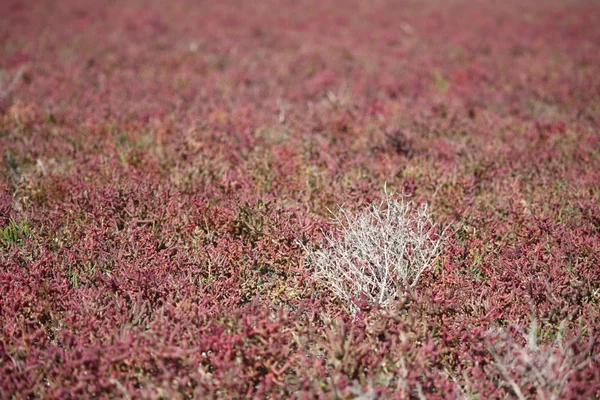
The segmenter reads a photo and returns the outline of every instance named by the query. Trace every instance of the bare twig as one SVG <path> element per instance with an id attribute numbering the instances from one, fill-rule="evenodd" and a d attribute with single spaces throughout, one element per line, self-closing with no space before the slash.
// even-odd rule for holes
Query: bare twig
<path id="1" fill-rule="evenodd" d="M 523 393 L 534 393 L 537 398 L 543 400 L 556 400 L 562 398 L 564 389 L 571 375 L 584 367 L 591 359 L 591 351 L 594 344 L 594 336 L 590 334 L 589 343 L 585 348 L 575 352 L 575 344 L 581 340 L 581 335 L 577 335 L 568 341 L 564 339 L 564 322 L 560 326 L 553 344 L 539 344 L 538 339 L 538 329 L 537 322 L 533 319 L 528 333 L 523 335 L 527 341 L 524 345 L 506 331 L 501 329 L 490 331 L 489 336 L 492 344 L 489 350 L 494 359 L 494 365 L 501 379 L 512 391 L 517 398 L 522 399 L 529 398 Z M 519 331 L 519 327 L 514 327 Z"/>
<path id="2" fill-rule="evenodd" d="M 309 249 L 304 246 L 308 263 L 314 267 L 317 279 L 323 282 L 340 298 L 349 302 L 351 308 L 355 310 L 354 300 L 363 296 L 372 303 L 377 303 L 384 307 L 389 307 L 398 296 L 398 291 L 414 287 L 424 271 L 431 267 L 440 249 L 444 234 L 438 235 L 440 228 L 430 219 L 426 207 L 414 208 L 410 202 L 398 201 L 386 192 L 383 203 L 372 205 L 357 216 L 352 215 L 341 206 L 334 220 L 338 227 L 338 231 L 325 235 L 325 245 L 319 249 Z"/>

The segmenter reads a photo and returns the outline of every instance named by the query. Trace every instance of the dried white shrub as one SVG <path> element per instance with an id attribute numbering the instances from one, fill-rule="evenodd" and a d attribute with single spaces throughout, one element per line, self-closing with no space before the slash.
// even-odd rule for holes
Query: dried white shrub
<path id="1" fill-rule="evenodd" d="M 574 345 L 582 339 L 581 335 L 576 336 L 569 340 L 564 339 L 564 322 L 560 325 L 554 342 L 549 344 L 539 343 L 538 338 L 539 333 L 537 323 L 534 318 L 527 335 L 515 328 L 524 338 L 516 338 L 504 329 L 493 329 L 488 334 L 488 339 L 491 343 L 489 350 L 494 359 L 494 365 L 501 384 L 519 399 L 536 398 L 543 400 L 561 399 L 566 385 L 570 377 L 592 360 L 591 352 L 594 342 L 594 337 L 590 334 L 588 344 L 576 351 Z"/>
<path id="2" fill-rule="evenodd" d="M 315 277 L 332 290 L 336 296 L 348 302 L 352 310 L 356 309 L 355 300 L 364 295 L 367 300 L 388 308 L 401 292 L 416 285 L 423 272 L 430 268 L 435 260 L 443 241 L 445 231 L 432 221 L 425 206 L 417 208 L 402 199 L 398 200 L 386 191 L 383 201 L 379 204 L 373 204 L 357 216 L 351 215 L 343 207 L 339 207 L 339 214 L 333 218 L 337 225 L 337 230 L 331 233 L 325 234 L 325 244 L 320 248 L 310 249 L 302 245 L 306 253 L 306 261 L 315 269 Z"/>

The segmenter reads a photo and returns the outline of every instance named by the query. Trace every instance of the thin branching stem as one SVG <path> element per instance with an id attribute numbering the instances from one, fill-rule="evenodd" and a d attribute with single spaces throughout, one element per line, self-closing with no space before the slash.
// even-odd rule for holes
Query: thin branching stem
<path id="1" fill-rule="evenodd" d="M 355 310 L 356 306 L 353 299 L 365 298 L 384 307 L 389 307 L 398 295 L 398 290 L 413 288 L 423 273 L 431 267 L 441 247 L 445 230 L 439 236 L 435 233 L 441 229 L 430 219 L 426 207 L 417 208 L 402 199 L 398 200 L 386 191 L 383 201 L 379 204 L 373 204 L 357 215 L 353 215 L 340 205 L 337 215 L 333 217 L 337 229 L 330 233 L 325 233 L 324 247 L 315 249 L 304 247 L 309 264 L 314 268 L 316 278 L 325 284 L 340 298 L 348 302 L 351 309 Z"/>

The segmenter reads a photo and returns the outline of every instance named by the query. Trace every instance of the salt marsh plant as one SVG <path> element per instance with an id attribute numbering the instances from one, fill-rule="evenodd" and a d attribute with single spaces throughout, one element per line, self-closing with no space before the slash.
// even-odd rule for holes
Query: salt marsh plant
<path id="1" fill-rule="evenodd" d="M 382 201 L 378 204 L 372 204 L 356 215 L 351 214 L 342 205 L 334 217 L 336 227 L 334 231 L 325 234 L 323 245 L 319 248 L 310 249 L 305 247 L 307 261 L 314 269 L 315 277 L 331 290 L 336 296 L 350 304 L 350 308 L 355 309 L 357 300 L 364 296 L 369 302 L 378 304 L 383 307 L 389 307 L 402 291 L 415 287 L 423 273 L 432 266 L 440 250 L 444 237 L 444 230 L 431 219 L 426 205 L 418 207 L 403 198 L 398 199 L 386 192 Z"/>

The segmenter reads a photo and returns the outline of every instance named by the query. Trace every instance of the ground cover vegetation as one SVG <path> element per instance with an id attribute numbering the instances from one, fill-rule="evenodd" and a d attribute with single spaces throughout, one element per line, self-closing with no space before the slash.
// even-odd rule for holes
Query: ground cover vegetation
<path id="1" fill-rule="evenodd" d="M 0 398 L 278 398 L 575 399 L 600 397 L 600 137 L 600 3 L 583 0 L 533 2 L 344 0 L 259 1 L 6 1 L 0 2 Z"/>

